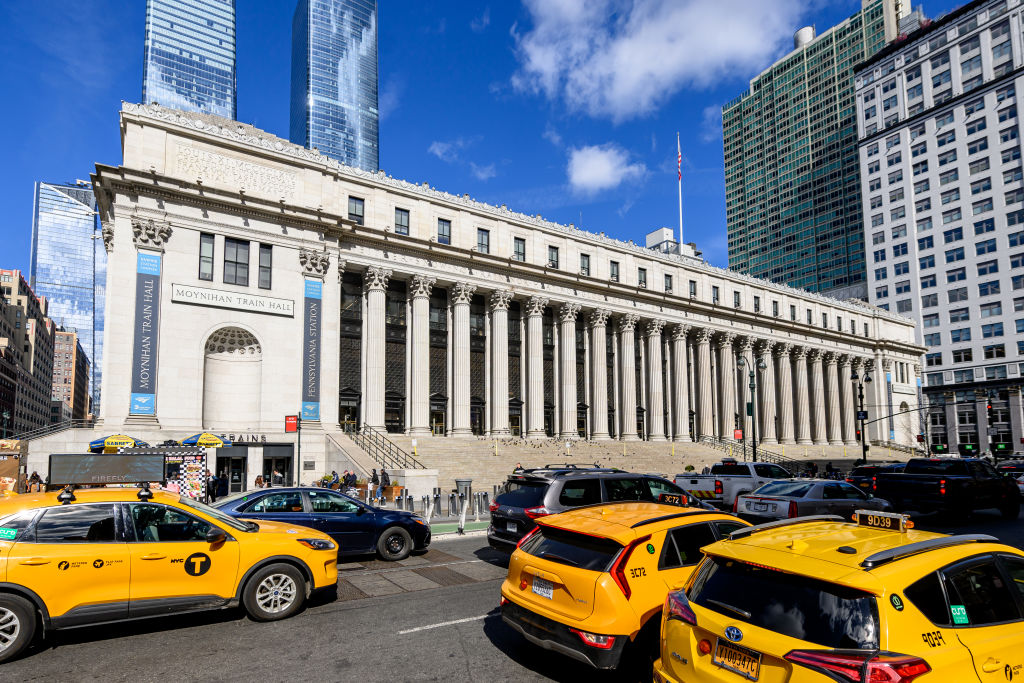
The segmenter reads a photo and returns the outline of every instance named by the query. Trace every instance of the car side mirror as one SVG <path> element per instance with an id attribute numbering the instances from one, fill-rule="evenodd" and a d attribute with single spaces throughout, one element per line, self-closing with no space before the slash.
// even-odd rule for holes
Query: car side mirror
<path id="1" fill-rule="evenodd" d="M 867 497 L 869 500 L 874 498 L 874 495 L 869 493 L 868 495 L 867 493 Z"/>
<path id="2" fill-rule="evenodd" d="M 356 512 L 357 516 L 362 515 L 366 513 L 366 509 L 362 506 L 358 506 Z"/>
<path id="3" fill-rule="evenodd" d="M 206 542 L 212 545 L 225 541 L 227 537 L 226 533 L 222 530 L 216 527 L 212 527 L 207 533 L 205 538 Z"/>

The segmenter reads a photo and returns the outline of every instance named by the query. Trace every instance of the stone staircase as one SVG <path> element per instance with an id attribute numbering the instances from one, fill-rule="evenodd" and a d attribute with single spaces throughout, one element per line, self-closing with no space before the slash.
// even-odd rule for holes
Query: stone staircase
<path id="1" fill-rule="evenodd" d="M 454 490 L 456 478 L 471 478 L 476 491 L 491 490 L 492 486 L 502 484 L 518 463 L 527 468 L 552 464 L 597 464 L 604 467 L 615 467 L 634 472 L 655 473 L 672 478 L 691 464 L 697 473 L 731 453 L 705 444 L 692 443 L 593 441 L 572 441 L 567 451 L 564 441 L 553 439 L 540 440 L 428 437 L 417 438 L 416 457 L 425 467 L 438 470 L 438 485 L 444 491 Z M 860 449 L 837 446 L 776 446 L 769 447 L 774 452 L 796 460 L 817 463 L 822 473 L 827 462 L 844 471 L 849 470 L 860 455 Z M 401 448 L 412 453 L 412 437 L 389 433 L 388 438 Z M 886 455 L 883 448 L 872 447 L 872 459 L 904 460 L 907 455 L 893 451 L 891 457 Z M 740 461 L 745 457 L 742 448 L 735 448 L 731 455 Z"/>

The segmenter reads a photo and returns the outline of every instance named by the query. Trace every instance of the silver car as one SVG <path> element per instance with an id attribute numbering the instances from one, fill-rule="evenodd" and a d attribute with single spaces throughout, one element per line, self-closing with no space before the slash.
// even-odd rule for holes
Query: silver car
<path id="1" fill-rule="evenodd" d="M 844 481 L 813 479 L 795 479 L 768 483 L 751 493 L 737 497 L 734 510 L 739 516 L 761 521 L 821 514 L 835 514 L 848 518 L 858 509 L 889 511 L 893 508 L 888 501 L 875 497 Z"/>

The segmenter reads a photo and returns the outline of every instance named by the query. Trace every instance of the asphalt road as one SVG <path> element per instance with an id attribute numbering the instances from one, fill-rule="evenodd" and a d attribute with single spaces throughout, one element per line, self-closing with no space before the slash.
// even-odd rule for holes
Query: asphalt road
<path id="1" fill-rule="evenodd" d="M 237 609 L 54 633 L 19 660 L 0 666 L 0 679 L 14 681 L 157 681 L 178 680 L 247 681 L 342 680 L 391 682 L 416 681 L 578 681 L 582 675 L 591 683 L 630 680 L 621 674 L 599 675 L 557 655 L 533 647 L 502 623 L 497 611 L 498 588 L 505 572 L 506 557 L 488 548 L 484 536 L 437 541 L 429 552 L 398 565 L 369 559 L 341 564 L 338 595 L 318 599 L 293 619 L 267 624 L 253 623 Z M 949 533 L 988 533 L 1024 549 L 1024 520 L 1005 522 L 994 513 L 982 512 L 963 522 L 945 523 L 921 517 L 917 527 Z"/>

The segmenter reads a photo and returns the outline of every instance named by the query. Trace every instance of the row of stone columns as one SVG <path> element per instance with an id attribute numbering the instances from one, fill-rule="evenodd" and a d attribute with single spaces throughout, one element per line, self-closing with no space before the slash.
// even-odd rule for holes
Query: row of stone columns
<path id="1" fill-rule="evenodd" d="M 666 325 L 666 321 L 625 314 L 613 318 L 618 330 L 615 374 L 619 439 L 637 440 L 636 333 L 642 334 L 647 439 L 690 441 L 692 408 L 694 436 L 732 437 L 737 423 L 749 434 L 755 419 L 761 444 L 855 444 L 854 400 L 850 374 L 864 360 L 854 356 L 682 324 Z M 561 438 L 577 438 L 577 407 L 582 393 L 588 393 L 590 437 L 597 440 L 608 439 L 608 383 L 606 342 L 612 311 L 597 308 L 581 316 L 580 304 L 556 303 L 560 363 L 557 398 Z M 365 425 L 383 428 L 384 375 L 385 291 L 392 271 L 372 266 L 365 274 Z M 418 274 L 410 279 L 410 435 L 429 435 L 429 298 L 436 279 Z M 451 321 L 451 436 L 470 435 L 470 303 L 477 286 L 458 281 L 450 287 Z M 490 434 L 497 436 L 509 435 L 508 313 L 514 292 L 499 289 L 489 293 L 489 394 Z M 552 301 L 535 295 L 522 302 L 525 319 L 525 435 L 529 438 L 544 438 L 543 313 Z M 589 337 L 588 387 L 576 386 L 576 328 L 586 324 Z M 747 374 L 762 361 L 766 367 L 757 371 L 756 415 L 746 416 L 746 403 L 751 400 Z M 737 356 L 744 359 L 744 369 L 737 374 Z"/>

